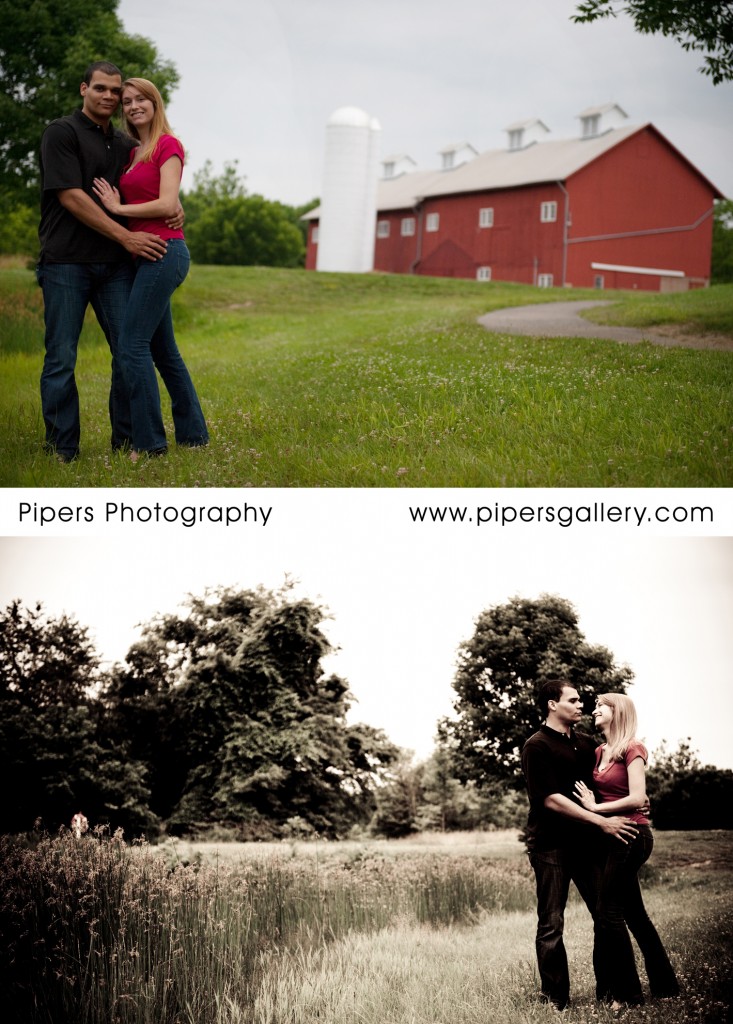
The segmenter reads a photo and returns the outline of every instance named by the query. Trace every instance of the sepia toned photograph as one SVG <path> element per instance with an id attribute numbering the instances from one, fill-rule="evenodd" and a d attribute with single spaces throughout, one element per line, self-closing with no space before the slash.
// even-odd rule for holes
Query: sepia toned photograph
<path id="1" fill-rule="evenodd" d="M 397 536 L 374 551 L 326 534 L 284 544 L 276 554 L 253 543 L 237 550 L 213 536 L 182 554 L 178 544 L 138 540 L 136 555 L 100 539 L 5 539 L 0 546 L 3 795 L 0 882 L 3 993 L 13 1021 L 394 1022 L 550 1021 L 561 1011 L 568 1021 L 726 1021 L 729 1017 L 733 767 L 729 738 L 733 540 L 693 538 L 561 543 L 416 543 L 407 551 Z"/>

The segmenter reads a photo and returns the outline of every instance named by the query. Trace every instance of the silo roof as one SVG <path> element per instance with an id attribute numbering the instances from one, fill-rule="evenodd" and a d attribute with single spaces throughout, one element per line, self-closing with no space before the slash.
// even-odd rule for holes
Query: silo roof
<path id="1" fill-rule="evenodd" d="M 373 120 L 368 113 L 361 109 L 356 107 L 347 106 L 339 108 L 331 114 L 326 125 L 331 126 L 370 127 Z"/>

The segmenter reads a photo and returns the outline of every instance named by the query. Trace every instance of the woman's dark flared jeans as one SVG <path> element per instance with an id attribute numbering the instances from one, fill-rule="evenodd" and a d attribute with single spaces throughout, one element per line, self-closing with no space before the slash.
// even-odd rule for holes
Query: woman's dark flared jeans
<path id="1" fill-rule="evenodd" d="M 169 299 L 188 274 L 190 262 L 187 246 L 181 238 L 167 241 L 167 251 L 164 257 L 155 261 L 138 260 L 133 284 L 119 337 L 119 358 L 123 376 L 129 395 L 132 430 L 132 447 L 138 451 L 156 452 L 165 450 L 167 442 L 161 411 L 160 396 L 156 374 L 156 367 L 169 393 L 177 444 L 197 446 L 208 443 L 208 431 L 195 388 L 175 340 Z"/>
<path id="2" fill-rule="evenodd" d="M 639 868 L 648 860 L 653 848 L 653 836 L 649 826 L 637 825 L 638 835 L 626 845 L 610 837 L 606 842 L 606 856 L 599 862 L 598 879 L 597 934 L 601 957 L 601 976 L 596 975 L 599 983 L 599 998 L 634 1004 L 643 1002 L 643 995 L 629 932 L 633 935 L 643 956 L 652 996 L 661 998 L 678 995 L 679 987 L 674 971 L 658 934 L 644 907 L 638 877 Z"/>

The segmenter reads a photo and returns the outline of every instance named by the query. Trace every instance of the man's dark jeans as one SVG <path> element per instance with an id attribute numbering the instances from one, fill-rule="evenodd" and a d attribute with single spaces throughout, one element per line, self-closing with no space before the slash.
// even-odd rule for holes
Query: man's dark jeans
<path id="1" fill-rule="evenodd" d="M 536 880 L 538 925 L 536 939 L 536 952 L 543 996 L 559 1008 L 563 1008 L 569 1003 L 570 987 L 567 956 L 563 940 L 564 916 L 571 880 L 575 884 L 590 913 L 595 918 L 598 876 L 595 865 L 595 851 L 585 850 L 554 849 L 547 851 L 530 851 L 529 858 Z M 594 969 L 598 980 L 601 967 L 596 933 L 593 954 Z"/>
<path id="2" fill-rule="evenodd" d="M 46 431 L 46 446 L 68 460 L 77 456 L 79 450 L 80 432 L 79 400 L 75 377 L 78 344 L 87 307 L 91 304 L 109 345 L 112 355 L 112 377 L 109 402 L 113 449 L 130 443 L 131 433 L 129 402 L 123 382 L 118 356 L 118 337 L 132 287 L 133 277 L 132 261 L 117 263 L 43 263 L 37 267 L 37 279 L 43 291 L 46 324 L 44 365 L 41 377 L 41 402 Z"/>

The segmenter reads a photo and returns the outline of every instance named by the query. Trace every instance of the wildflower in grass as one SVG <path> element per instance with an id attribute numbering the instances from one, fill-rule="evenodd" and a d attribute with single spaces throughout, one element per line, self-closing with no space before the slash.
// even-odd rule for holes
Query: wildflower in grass
<path id="1" fill-rule="evenodd" d="M 71 818 L 71 828 L 72 832 L 77 839 L 88 832 L 89 828 L 88 820 L 82 812 L 78 812 Z"/>

